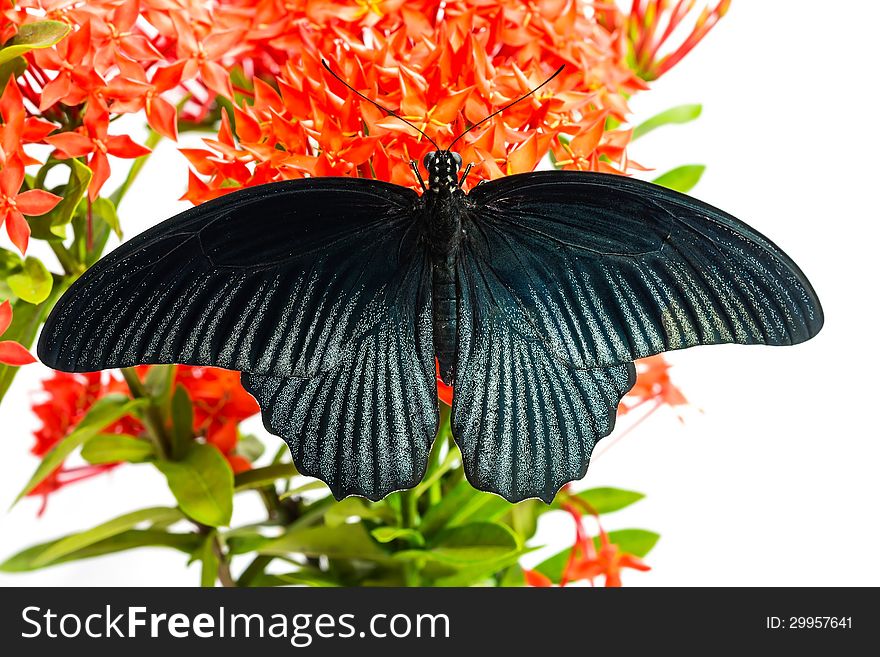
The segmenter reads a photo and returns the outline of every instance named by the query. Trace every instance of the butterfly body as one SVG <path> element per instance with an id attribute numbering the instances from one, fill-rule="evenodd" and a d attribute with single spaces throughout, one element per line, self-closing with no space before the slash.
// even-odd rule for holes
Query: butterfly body
<path id="1" fill-rule="evenodd" d="M 460 155 L 446 151 L 436 151 L 425 155 L 424 165 L 428 173 L 428 187 L 419 199 L 427 228 L 426 237 L 431 256 L 432 276 L 432 314 L 434 346 L 442 379 L 451 386 L 454 380 L 454 364 L 457 342 L 458 293 L 456 282 L 456 263 L 461 242 L 465 235 L 464 229 L 466 198 L 457 175 L 461 165 Z"/>

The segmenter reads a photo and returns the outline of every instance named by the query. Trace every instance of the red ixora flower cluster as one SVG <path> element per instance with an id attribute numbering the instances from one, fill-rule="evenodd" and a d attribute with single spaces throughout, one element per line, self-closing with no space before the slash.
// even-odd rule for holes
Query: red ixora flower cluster
<path id="1" fill-rule="evenodd" d="M 176 366 L 173 382 L 185 388 L 192 402 L 194 435 L 217 447 L 226 458 L 235 473 L 250 469 L 250 462 L 236 451 L 239 422 L 260 412 L 258 405 L 240 384 L 238 373 L 215 368 Z M 31 451 L 41 458 L 60 441 L 72 432 L 98 399 L 113 393 L 130 395 L 129 388 L 122 379 L 109 372 L 100 372 L 77 374 L 54 372 L 52 377 L 42 382 L 40 398 L 31 408 L 43 425 L 34 432 L 35 443 Z M 118 464 L 70 466 L 65 463 L 28 494 L 44 498 L 39 514 L 44 511 L 49 494 L 67 485 L 88 478 L 114 468 Z M 140 421 L 133 416 L 126 416 L 101 429 L 101 433 L 143 435 L 145 430 Z M 143 378 L 150 367 L 137 367 L 138 376 Z"/>
<path id="2" fill-rule="evenodd" d="M 549 151 L 561 167 L 624 173 L 629 165 L 625 150 L 632 132 L 608 127 L 626 121 L 626 98 L 645 85 L 626 65 L 623 30 L 609 30 L 597 21 L 588 2 L 551 0 L 535 2 L 464 0 L 452 2 L 390 0 L 352 3 L 327 1 L 260 5 L 261 32 L 248 27 L 245 33 L 266 39 L 261 57 L 251 57 L 255 75 L 252 88 L 237 88 L 231 116 L 224 116 L 217 139 L 206 140 L 207 148 L 184 150 L 194 169 L 186 198 L 198 203 L 241 186 L 312 175 L 346 175 L 376 178 L 408 186 L 417 186 L 408 164 L 435 147 L 412 127 L 355 96 L 321 66 L 322 57 L 351 85 L 416 125 L 442 147 L 469 127 L 543 82 L 563 63 L 564 72 L 536 95 L 492 119 L 458 143 L 464 161 L 474 163 L 472 181 L 532 170 Z M 274 76 L 274 87 L 260 80 L 263 71 Z M 245 54 L 258 44 L 246 41 Z"/>
<path id="3" fill-rule="evenodd" d="M 696 46 L 725 14 L 729 8 L 731 0 L 718 0 L 704 6 L 687 32 L 686 24 L 688 16 L 692 14 L 697 0 L 633 0 L 630 14 L 624 18 L 623 26 L 627 34 L 630 45 L 630 65 L 642 79 L 649 81 L 655 80 L 670 70 Z M 606 24 L 620 27 L 619 23 L 613 22 L 619 17 L 611 14 Z M 669 47 L 670 40 L 679 42 L 677 46 Z M 684 35 L 679 40 L 677 35 Z"/>
<path id="4" fill-rule="evenodd" d="M 574 521 L 576 537 L 558 584 L 562 587 L 571 582 L 588 581 L 592 586 L 596 577 L 603 576 L 605 587 L 622 587 L 621 573 L 625 569 L 647 571 L 651 569 L 640 558 L 622 551 L 619 546 L 611 542 L 608 535 L 599 521 L 599 517 L 590 510 L 581 508 L 582 501 L 573 496 L 564 506 Z M 548 587 L 553 585 L 552 580 L 542 573 L 528 569 L 525 573 L 526 583 L 535 587 Z M 589 516 L 594 517 L 599 529 L 599 544 L 597 549 L 595 539 L 586 531 L 585 522 Z"/>

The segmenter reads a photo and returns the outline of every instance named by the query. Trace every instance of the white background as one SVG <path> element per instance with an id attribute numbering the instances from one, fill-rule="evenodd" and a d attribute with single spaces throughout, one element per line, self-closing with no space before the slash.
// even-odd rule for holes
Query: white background
<path id="1" fill-rule="evenodd" d="M 612 437 L 601 443 L 584 485 L 625 487 L 646 493 L 646 500 L 607 518 L 607 528 L 644 527 L 663 534 L 649 561 L 654 570 L 624 576 L 628 585 L 880 585 L 880 567 L 877 560 L 880 443 L 876 424 L 878 299 L 875 283 L 878 245 L 878 105 L 876 101 L 876 25 L 880 24 L 878 4 L 866 2 L 802 2 L 739 2 L 691 56 L 632 103 L 638 120 L 679 103 L 702 102 L 705 111 L 698 123 L 656 131 L 631 147 L 632 157 L 661 171 L 683 163 L 706 163 L 709 169 L 693 194 L 744 219 L 782 246 L 806 271 L 824 304 L 827 325 L 817 339 L 794 348 L 736 347 L 699 348 L 671 355 L 674 377 L 693 404 L 682 425 L 672 412 L 660 412 L 618 443 Z M 28 451 L 36 423 L 28 410 L 29 396 L 47 370 L 36 364 L 23 370 L 0 409 L 0 559 L 30 544 L 100 523 L 129 510 L 173 502 L 159 474 L 149 467 L 126 467 L 53 496 L 44 518 L 36 519 L 37 501 L 30 499 L 5 512 L 37 464 Z M 66 565 L 27 575 L 0 575 L 1 585 L 198 584 L 198 572 L 177 552 L 143 549 L 125 554 Z M 186 165 L 170 144 L 164 144 L 141 176 L 152 184 L 136 186 L 120 210 L 129 236 L 185 207 L 175 200 L 185 190 Z M 572 528 L 566 517 L 546 518 L 538 538 L 558 549 L 572 540 Z M 236 509 L 242 521 L 259 512 L 254 501 L 242 498 Z"/>

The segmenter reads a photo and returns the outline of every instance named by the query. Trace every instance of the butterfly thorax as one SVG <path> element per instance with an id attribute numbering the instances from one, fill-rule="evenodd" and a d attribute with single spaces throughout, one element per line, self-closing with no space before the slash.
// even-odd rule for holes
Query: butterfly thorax
<path id="1" fill-rule="evenodd" d="M 462 222 L 465 194 L 459 187 L 458 172 L 461 165 L 461 158 L 458 154 L 445 151 L 437 151 L 427 155 L 423 161 L 429 175 L 428 189 L 423 196 L 427 229 L 427 236 L 432 262 L 432 309 L 434 347 L 443 380 L 450 385 L 453 381 L 457 341 L 458 309 L 457 305 L 456 260 L 462 237 Z"/>

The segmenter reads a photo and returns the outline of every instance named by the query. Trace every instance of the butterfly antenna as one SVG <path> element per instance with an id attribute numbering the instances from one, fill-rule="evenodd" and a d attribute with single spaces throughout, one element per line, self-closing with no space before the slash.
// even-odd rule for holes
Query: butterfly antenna
<path id="1" fill-rule="evenodd" d="M 422 130 L 412 123 L 395 112 L 370 98 L 353 87 L 342 78 L 331 68 L 326 60 L 322 59 L 322 65 L 331 75 L 346 87 L 363 99 L 367 101 L 386 113 L 399 119 L 416 130 L 422 135 L 434 146 L 437 151 L 442 150 L 433 139 Z"/>
<path id="2" fill-rule="evenodd" d="M 497 115 L 505 111 L 533 94 L 546 85 L 561 73 L 566 65 L 562 65 L 548 78 L 542 83 L 519 98 L 499 109 L 483 119 L 472 125 L 454 139 L 446 150 L 451 150 L 452 146 L 469 132 L 486 122 Z"/>

